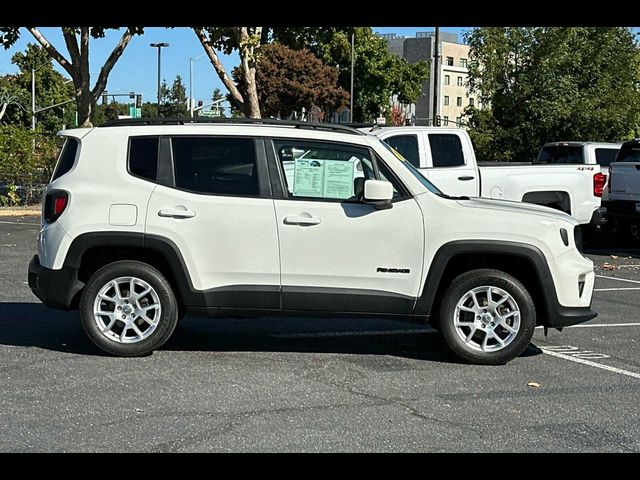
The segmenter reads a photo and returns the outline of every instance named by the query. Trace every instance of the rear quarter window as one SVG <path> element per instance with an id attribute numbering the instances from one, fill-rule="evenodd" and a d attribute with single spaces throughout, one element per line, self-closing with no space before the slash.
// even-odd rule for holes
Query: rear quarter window
<path id="1" fill-rule="evenodd" d="M 616 156 L 619 150 L 620 149 L 606 148 L 596 148 L 595 151 L 596 163 L 601 166 L 609 167 L 612 162 L 615 161 Z"/>
<path id="2" fill-rule="evenodd" d="M 579 146 L 571 146 L 558 145 L 554 146 L 546 146 L 542 148 L 538 156 L 536 163 L 543 164 L 584 164 L 585 162 L 583 152 L 583 147 Z"/>
<path id="3" fill-rule="evenodd" d="M 73 138 L 67 138 L 64 144 L 51 180 L 52 182 L 69 172 L 73 166 L 75 162 L 78 150 L 79 143 L 77 139 Z"/>

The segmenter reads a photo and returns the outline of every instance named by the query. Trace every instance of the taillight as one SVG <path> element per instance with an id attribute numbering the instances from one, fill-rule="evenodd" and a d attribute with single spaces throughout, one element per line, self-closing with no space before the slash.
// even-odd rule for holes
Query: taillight
<path id="1" fill-rule="evenodd" d="M 53 191 L 46 194 L 44 213 L 44 220 L 48 223 L 55 222 L 65 210 L 68 204 L 68 194 L 63 191 Z"/>
<path id="2" fill-rule="evenodd" d="M 599 172 L 594 174 L 593 181 L 593 192 L 594 196 L 598 197 L 602 197 L 607 178 L 605 174 Z"/>

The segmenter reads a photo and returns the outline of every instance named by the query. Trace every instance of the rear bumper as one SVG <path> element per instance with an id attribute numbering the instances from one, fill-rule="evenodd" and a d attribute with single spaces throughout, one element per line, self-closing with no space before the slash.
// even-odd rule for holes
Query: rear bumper
<path id="1" fill-rule="evenodd" d="M 82 288 L 85 285 L 77 280 L 77 270 L 69 267 L 64 267 L 59 270 L 52 270 L 41 266 L 37 254 L 30 262 L 28 270 L 28 284 L 34 294 L 48 307 L 67 310 L 71 308 L 72 302 L 75 296 Z"/>
<path id="2" fill-rule="evenodd" d="M 585 322 L 594 318 L 598 315 L 598 312 L 589 307 L 563 307 L 558 304 L 551 308 L 551 311 L 545 325 L 554 328 L 561 328 Z"/>

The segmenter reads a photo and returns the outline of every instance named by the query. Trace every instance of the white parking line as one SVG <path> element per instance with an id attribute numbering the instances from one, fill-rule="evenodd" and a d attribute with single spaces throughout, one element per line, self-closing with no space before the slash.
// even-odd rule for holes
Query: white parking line
<path id="1" fill-rule="evenodd" d="M 612 277 L 601 275 L 595 275 L 596 277 L 601 278 L 609 279 L 613 280 L 624 281 L 632 283 L 640 284 L 640 281 L 627 279 Z"/>
<path id="2" fill-rule="evenodd" d="M 640 290 L 640 287 L 624 287 L 622 288 L 610 288 L 594 289 L 594 292 L 613 291 L 623 291 L 636 290 Z"/>
<path id="3" fill-rule="evenodd" d="M 24 222 L 14 222 L 4 221 L 0 221 L 0 224 L 22 225 L 33 225 L 40 226 L 40 223 Z"/>
<path id="4" fill-rule="evenodd" d="M 567 327 L 568 328 L 582 328 L 605 327 L 612 327 L 635 326 L 640 326 L 640 322 L 629 322 L 627 323 L 621 323 L 599 324 L 583 324 L 575 325 Z"/>
<path id="5" fill-rule="evenodd" d="M 590 366 L 612 372 L 628 376 L 633 378 L 640 379 L 640 374 L 622 369 L 601 364 L 588 360 L 581 358 L 575 357 L 547 349 L 544 346 L 539 348 L 546 354 L 563 359 L 577 363 Z"/>

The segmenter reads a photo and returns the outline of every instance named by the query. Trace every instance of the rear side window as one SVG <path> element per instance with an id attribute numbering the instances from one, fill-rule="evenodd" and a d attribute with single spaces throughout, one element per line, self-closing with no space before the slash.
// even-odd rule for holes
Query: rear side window
<path id="1" fill-rule="evenodd" d="M 418 169 L 420 167 L 419 152 L 417 136 L 415 135 L 397 135 L 384 139 L 386 143 L 395 149 L 407 160 Z"/>
<path id="2" fill-rule="evenodd" d="M 198 193 L 226 195 L 257 196 L 259 192 L 255 145 L 252 139 L 237 138 L 190 137 L 173 137 L 172 146 L 176 187 Z"/>
<path id="3" fill-rule="evenodd" d="M 53 181 L 69 172 L 74 164 L 78 148 L 78 140 L 71 138 L 67 138 L 64 145 L 57 163 L 57 165 L 52 177 L 51 181 Z"/>
<path id="4" fill-rule="evenodd" d="M 155 182 L 157 178 L 158 149 L 159 137 L 139 137 L 130 139 L 129 158 L 129 171 L 134 175 Z"/>
<path id="5" fill-rule="evenodd" d="M 568 146 L 559 145 L 555 146 L 546 146 L 542 148 L 538 156 L 536 163 L 545 164 L 584 164 L 583 149 L 581 146 Z"/>
<path id="6" fill-rule="evenodd" d="M 464 165 L 465 163 L 462 147 L 459 137 L 457 135 L 449 134 L 429 134 L 429 140 L 432 157 L 433 167 L 451 167 Z"/>
<path id="7" fill-rule="evenodd" d="M 595 148 L 596 163 L 599 165 L 608 167 L 614 161 L 619 150 L 618 149 L 604 148 Z"/>

